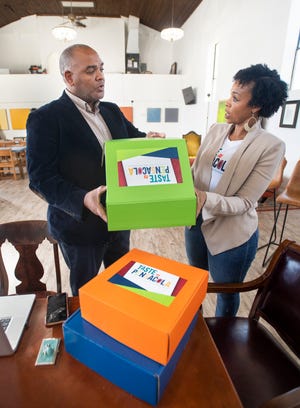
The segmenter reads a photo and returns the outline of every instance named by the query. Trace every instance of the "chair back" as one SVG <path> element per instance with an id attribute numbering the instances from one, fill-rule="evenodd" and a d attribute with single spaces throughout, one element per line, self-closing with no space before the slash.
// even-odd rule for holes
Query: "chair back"
<path id="1" fill-rule="evenodd" d="M 300 200 L 300 159 L 296 164 L 295 168 L 294 168 L 291 176 L 287 184 L 286 189 L 289 196 L 297 198 Z"/>
<path id="2" fill-rule="evenodd" d="M 284 170 L 287 164 L 287 161 L 285 157 L 284 157 L 279 166 L 274 177 L 271 182 L 269 186 L 268 185 L 268 190 L 277 189 L 281 186 L 283 179 Z"/>
<path id="3" fill-rule="evenodd" d="M 0 162 L 2 167 L 13 167 L 17 162 L 16 156 L 14 152 L 10 149 L 12 148 L 1 148 L 0 146 Z"/>
<path id="4" fill-rule="evenodd" d="M 17 137 L 13 137 L 13 140 L 15 144 L 23 143 L 26 144 L 26 136 L 15 136 Z"/>
<path id="5" fill-rule="evenodd" d="M 20 163 L 14 151 L 11 150 L 11 148 L 1 148 L 0 146 L 0 175 L 6 175 L 11 173 L 14 179 L 17 179 L 18 173 L 17 175 L 16 169 L 18 169 L 21 176 L 23 176 L 23 171 L 22 171 Z"/>
<path id="6" fill-rule="evenodd" d="M 1 249 L 2 245 L 6 240 L 12 244 L 19 253 L 19 258 L 15 270 L 15 275 L 21 282 L 16 288 L 16 294 L 33 293 L 42 294 L 46 295 L 46 284 L 40 281 L 44 273 L 44 269 L 42 264 L 38 258 L 36 252 L 40 244 L 46 239 L 53 245 L 54 261 L 56 276 L 57 292 L 61 292 L 61 278 L 58 249 L 58 244 L 52 237 L 48 231 L 47 221 L 41 220 L 31 220 L 27 221 L 19 221 L 0 224 L 0 295 L 8 295 L 8 275 L 3 260 Z"/>
<path id="7" fill-rule="evenodd" d="M 15 145 L 15 142 L 12 140 L 0 140 L 0 147 L 10 147 Z"/>
<path id="8" fill-rule="evenodd" d="M 201 142 L 201 135 L 193 131 L 191 131 L 186 134 L 183 135 L 183 138 L 186 140 L 188 152 L 189 157 L 195 157 L 200 146 Z"/>
<path id="9" fill-rule="evenodd" d="M 275 253 L 267 269 L 266 274 L 268 277 L 262 288 L 259 288 L 250 312 L 249 317 L 257 320 L 260 316 L 269 323 L 278 333 L 295 354 L 300 358 L 300 262 L 300 246 L 290 241 L 286 240 L 280 246 Z"/>

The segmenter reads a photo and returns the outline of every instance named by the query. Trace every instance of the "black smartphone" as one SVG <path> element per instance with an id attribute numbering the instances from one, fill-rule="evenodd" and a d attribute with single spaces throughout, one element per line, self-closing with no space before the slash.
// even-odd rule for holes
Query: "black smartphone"
<path id="1" fill-rule="evenodd" d="M 68 298 L 67 293 L 63 292 L 65 293 L 60 293 L 53 295 L 48 296 L 47 299 L 46 325 L 46 326 L 50 326 L 54 325 L 59 324 L 66 320 L 68 316 Z"/>

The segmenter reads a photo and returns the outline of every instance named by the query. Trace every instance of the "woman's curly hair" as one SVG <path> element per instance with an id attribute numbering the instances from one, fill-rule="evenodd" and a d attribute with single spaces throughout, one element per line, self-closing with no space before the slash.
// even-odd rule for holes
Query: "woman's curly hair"
<path id="1" fill-rule="evenodd" d="M 263 64 L 257 64 L 238 71 L 233 78 L 233 80 L 238 82 L 242 85 L 246 85 L 253 83 L 252 93 L 252 97 L 249 103 L 249 106 L 253 106 L 260 107 L 259 115 L 266 118 L 271 117 L 283 104 L 288 96 L 287 92 L 288 88 L 287 84 L 281 80 L 277 71 L 269 69 L 267 65 Z"/>

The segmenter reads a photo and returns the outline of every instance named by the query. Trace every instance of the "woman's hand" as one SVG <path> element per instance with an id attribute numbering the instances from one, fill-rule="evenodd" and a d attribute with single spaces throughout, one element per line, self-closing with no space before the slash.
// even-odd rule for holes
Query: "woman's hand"
<path id="1" fill-rule="evenodd" d="M 89 209 L 91 212 L 100 217 L 106 222 L 107 222 L 107 216 L 106 211 L 104 207 L 101 203 L 100 200 L 101 196 L 105 191 L 106 193 L 107 187 L 105 186 L 99 186 L 99 187 L 95 189 L 90 191 L 85 195 L 84 199 L 84 203 L 85 207 Z"/>
<path id="2" fill-rule="evenodd" d="M 165 138 L 166 136 L 166 134 L 161 132 L 153 132 L 151 131 L 147 133 L 146 137 L 149 138 Z"/>
<path id="3" fill-rule="evenodd" d="M 207 196 L 206 197 L 206 192 L 202 191 L 199 190 L 195 188 L 195 192 L 197 199 L 196 215 L 196 219 L 198 217 L 205 203 Z"/>

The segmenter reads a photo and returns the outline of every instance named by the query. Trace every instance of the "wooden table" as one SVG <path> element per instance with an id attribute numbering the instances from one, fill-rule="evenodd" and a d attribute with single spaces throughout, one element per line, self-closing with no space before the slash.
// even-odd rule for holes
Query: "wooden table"
<path id="1" fill-rule="evenodd" d="M 46 299 L 37 299 L 34 306 L 29 322 L 29 326 L 24 333 L 16 353 L 12 356 L 0 358 L 0 405 L 6 408 L 16 407 L 21 408 L 41 406 L 45 407 L 74 408 L 86 407 L 113 408 L 145 408 L 150 406 L 124 391 L 74 359 L 66 352 L 62 341 L 55 366 L 35 366 L 35 361 L 42 339 L 49 337 L 62 337 L 61 325 L 46 329 L 44 322 L 46 303 Z M 200 314 L 197 324 L 157 408 L 214 408 L 223 407 L 229 408 L 242 407 L 241 403 L 207 328 L 203 318 Z M 69 298 L 71 312 L 79 307 L 78 298 Z"/>

